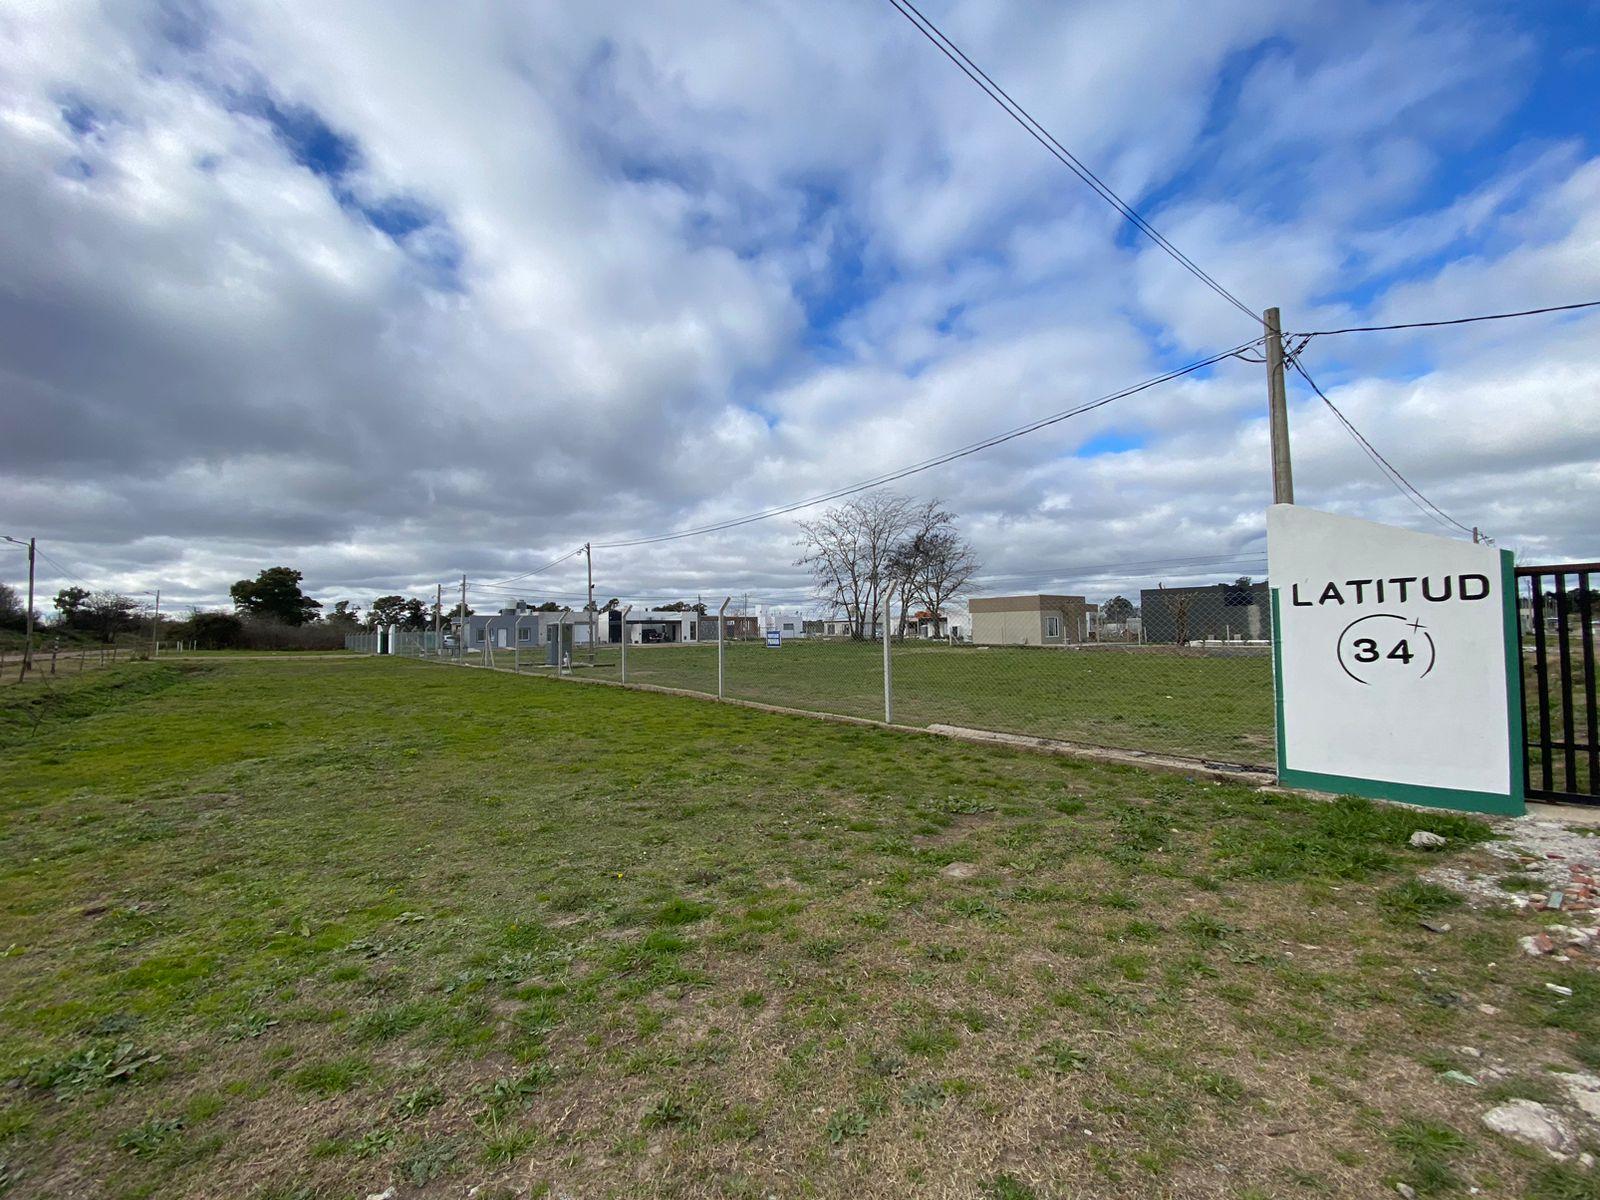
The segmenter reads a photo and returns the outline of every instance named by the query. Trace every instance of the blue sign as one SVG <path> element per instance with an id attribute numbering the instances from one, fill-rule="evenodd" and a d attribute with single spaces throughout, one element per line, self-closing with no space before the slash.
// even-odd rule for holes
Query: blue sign
<path id="1" fill-rule="evenodd" d="M 781 648 L 782 640 L 781 632 L 777 630 L 768 630 L 765 635 L 765 643 L 767 648 Z"/>

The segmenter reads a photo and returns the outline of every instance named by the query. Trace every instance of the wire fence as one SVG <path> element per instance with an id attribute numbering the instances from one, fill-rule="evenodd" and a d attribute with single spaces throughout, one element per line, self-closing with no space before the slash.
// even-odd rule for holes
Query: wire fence
<path id="1" fill-rule="evenodd" d="M 1237 581 L 1172 588 L 1155 579 L 1117 599 L 1042 594 L 973 597 L 948 613 L 905 612 L 800 614 L 791 606 L 742 604 L 757 611 L 719 614 L 707 605 L 668 611 L 624 604 L 607 611 L 506 609 L 470 617 L 464 632 L 378 631 L 347 638 L 350 651 L 402 655 L 555 678 L 645 685 L 811 712 L 883 720 L 910 726 L 986 731 L 1271 769 L 1275 745 L 1270 594 L 1266 582 Z"/>

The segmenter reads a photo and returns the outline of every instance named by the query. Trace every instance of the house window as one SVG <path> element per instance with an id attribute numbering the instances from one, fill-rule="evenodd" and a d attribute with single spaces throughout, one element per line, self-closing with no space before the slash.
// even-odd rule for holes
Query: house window
<path id="1" fill-rule="evenodd" d="M 793 623 L 784 623 L 782 629 L 786 632 L 794 632 L 794 627 Z"/>
<path id="2" fill-rule="evenodd" d="M 1060 618 L 1056 616 L 1046 616 L 1046 636 L 1053 638 L 1059 637 L 1061 633 L 1061 627 Z"/>
<path id="3" fill-rule="evenodd" d="M 473 640 L 480 642 L 484 640 L 485 632 L 485 627 L 480 627 L 473 630 Z"/>
<path id="4" fill-rule="evenodd" d="M 518 638 L 519 642 L 526 642 L 530 641 L 531 633 L 531 629 L 518 626 Z"/>

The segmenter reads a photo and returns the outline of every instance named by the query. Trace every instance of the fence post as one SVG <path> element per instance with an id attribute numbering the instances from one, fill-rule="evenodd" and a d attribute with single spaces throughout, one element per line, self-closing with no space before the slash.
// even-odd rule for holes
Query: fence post
<path id="1" fill-rule="evenodd" d="M 570 673 L 570 660 L 567 650 L 566 626 L 568 617 L 572 614 L 569 606 L 563 608 L 561 617 L 558 623 L 557 654 L 558 675 L 564 675 Z"/>
<path id="2" fill-rule="evenodd" d="M 717 694 L 719 699 L 724 698 L 724 669 L 725 615 L 726 609 L 731 601 L 731 596 L 725 599 L 718 611 L 717 642 L 718 666 L 718 690 Z"/>
<path id="3" fill-rule="evenodd" d="M 629 604 L 622 609 L 622 626 L 620 646 L 620 670 L 621 682 L 626 683 L 627 679 L 627 667 L 626 660 L 628 639 L 627 617 L 633 605 Z"/>
<path id="4" fill-rule="evenodd" d="M 893 724 L 892 672 L 891 655 L 891 598 L 889 589 L 885 588 L 883 595 L 883 678 L 885 723 Z"/>

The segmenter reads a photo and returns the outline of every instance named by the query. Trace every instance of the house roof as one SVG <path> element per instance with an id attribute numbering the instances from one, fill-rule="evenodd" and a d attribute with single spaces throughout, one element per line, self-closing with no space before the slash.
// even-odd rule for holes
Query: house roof
<path id="1" fill-rule="evenodd" d="M 967 605 L 969 613 L 1029 612 L 1063 609 L 1087 605 L 1085 597 L 1073 595 L 1035 594 L 1028 595 L 970 598 Z"/>

